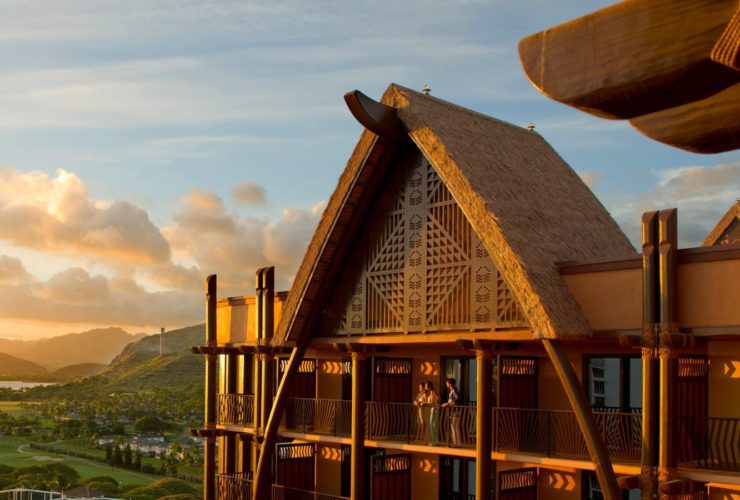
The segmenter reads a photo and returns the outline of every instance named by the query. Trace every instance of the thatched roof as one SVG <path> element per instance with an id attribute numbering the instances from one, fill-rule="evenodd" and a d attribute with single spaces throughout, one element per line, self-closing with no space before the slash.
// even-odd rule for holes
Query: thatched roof
<path id="1" fill-rule="evenodd" d="M 720 219 L 712 230 L 707 235 L 701 245 L 703 247 L 716 245 L 724 234 L 736 220 L 740 220 L 740 199 L 738 199 Z"/>
<path id="2" fill-rule="evenodd" d="M 398 115 L 410 138 L 431 162 L 485 245 L 495 264 L 519 302 L 535 336 L 543 338 L 589 337 L 591 329 L 558 273 L 554 262 L 634 254 L 634 249 L 609 214 L 577 175 L 538 134 L 392 83 L 385 92 L 381 102 L 398 109 Z M 390 167 L 394 149 L 392 142 L 365 129 L 331 197 L 297 274 L 286 304 L 275 340 L 300 339 L 312 316 L 321 306 L 322 294 L 330 287 L 334 269 L 342 263 L 337 257 L 349 242 L 347 238 L 355 212 L 362 210 L 374 179 L 379 178 Z"/>

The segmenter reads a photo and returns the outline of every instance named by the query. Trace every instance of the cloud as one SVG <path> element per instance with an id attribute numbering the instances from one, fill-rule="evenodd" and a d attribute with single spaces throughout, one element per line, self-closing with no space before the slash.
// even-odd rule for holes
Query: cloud
<path id="1" fill-rule="evenodd" d="M 5 319 L 28 320 L 38 322 L 79 324 L 116 325 L 140 327 L 152 327 L 164 324 L 182 326 L 195 323 L 202 317 L 200 290 L 151 292 L 146 290 L 132 280 L 118 277 L 110 278 L 100 275 L 94 275 L 81 268 L 70 268 L 60 272 L 43 283 L 29 279 L 18 283 L 0 283 L 0 317 Z"/>
<path id="2" fill-rule="evenodd" d="M 258 207 L 265 206 L 267 202 L 266 195 L 266 190 L 260 185 L 249 182 L 242 182 L 235 186 L 232 191 L 232 194 L 235 200 L 245 205 L 249 206 Z"/>
<path id="3" fill-rule="evenodd" d="M 85 185 L 75 174 L 59 169 L 53 177 L 39 173 L 22 174 L 12 167 L 0 167 L 0 238 L 17 246 L 44 251 L 55 251 L 97 259 L 112 259 L 140 263 L 168 262 L 170 255 L 170 250 L 167 242 L 144 210 L 126 201 L 96 202 L 88 198 Z"/>
<path id="4" fill-rule="evenodd" d="M 583 181 L 592 191 L 595 190 L 596 186 L 603 176 L 603 172 L 597 171 L 586 171 L 584 172 L 577 172 Z"/>
<path id="5" fill-rule="evenodd" d="M 181 208 L 174 218 L 175 224 L 162 229 L 170 244 L 176 258 L 183 262 L 190 262 L 204 276 L 210 274 L 219 274 L 219 284 L 225 294 L 252 294 L 254 272 L 262 266 L 275 265 L 279 288 L 288 288 L 324 207 L 323 202 L 310 209 L 292 208 L 283 210 L 279 219 L 272 222 L 267 219 L 248 217 L 227 210 L 221 198 L 209 191 L 193 189 L 181 201 Z M 183 275 L 183 270 L 168 269 L 155 277 L 162 282 L 169 276 Z M 188 275 L 193 278 L 193 271 L 187 271 Z"/>
<path id="6" fill-rule="evenodd" d="M 625 196 L 606 198 L 606 204 L 617 221 L 636 246 L 640 247 L 640 226 L 641 214 L 647 211 L 678 207 L 679 243 L 681 247 L 691 247 L 699 245 L 704 238 L 735 200 L 740 192 L 740 162 L 706 167 L 693 166 L 670 169 L 660 172 L 655 187 L 646 192 Z"/>
<path id="7" fill-rule="evenodd" d="M 23 282 L 29 279 L 30 277 L 23 264 L 19 258 L 4 255 L 0 255 L 0 283 L 14 283 L 12 284 Z"/>

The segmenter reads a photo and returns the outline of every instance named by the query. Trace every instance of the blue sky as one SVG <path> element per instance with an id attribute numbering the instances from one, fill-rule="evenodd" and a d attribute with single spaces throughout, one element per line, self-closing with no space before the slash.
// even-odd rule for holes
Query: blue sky
<path id="1" fill-rule="evenodd" d="M 215 271 L 223 277 L 224 294 L 250 293 L 253 268 L 268 263 L 277 265 L 282 287 L 288 286 L 309 235 L 361 130 L 343 106 L 342 93 L 357 88 L 376 98 L 391 81 L 417 89 L 429 84 L 433 95 L 522 126 L 530 122 L 588 182 L 633 239 L 641 211 L 658 206 L 679 206 L 683 244 L 694 246 L 740 192 L 740 154 L 693 155 L 645 139 L 625 123 L 597 119 L 544 98 L 527 81 L 518 63 L 517 42 L 524 36 L 612 3 L 608 1 L 350 1 L 4 1 L 0 5 L 0 177 L 5 185 L 0 192 L 0 295 L 16 297 L 13 306 L 0 307 L 0 336 L 22 338 L 113 324 L 136 330 L 181 326 L 201 319 L 199 277 Z"/>

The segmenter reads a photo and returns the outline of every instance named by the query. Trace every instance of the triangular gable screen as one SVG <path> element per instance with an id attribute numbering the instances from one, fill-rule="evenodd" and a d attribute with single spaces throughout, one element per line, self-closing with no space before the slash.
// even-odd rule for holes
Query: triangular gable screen
<path id="1" fill-rule="evenodd" d="M 372 209 L 358 240 L 327 304 L 321 335 L 332 335 L 482 329 L 526 326 L 521 310 L 465 216 L 430 163 L 417 149 L 406 152 L 393 170 L 390 178 Z"/>
<path id="2" fill-rule="evenodd" d="M 713 245 L 730 245 L 740 243 L 740 219 L 735 218 Z"/>

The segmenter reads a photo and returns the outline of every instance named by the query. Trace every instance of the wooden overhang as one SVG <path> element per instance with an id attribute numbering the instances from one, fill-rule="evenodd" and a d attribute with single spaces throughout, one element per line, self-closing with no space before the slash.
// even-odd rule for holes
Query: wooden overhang
<path id="1" fill-rule="evenodd" d="M 628 119 L 639 131 L 656 140 L 692 152 L 713 153 L 737 149 L 740 145 L 740 57 L 740 5 L 737 0 L 628 0 L 526 37 L 519 44 L 520 59 L 526 76 L 539 91 L 553 99 L 599 117 L 614 119 Z"/>

